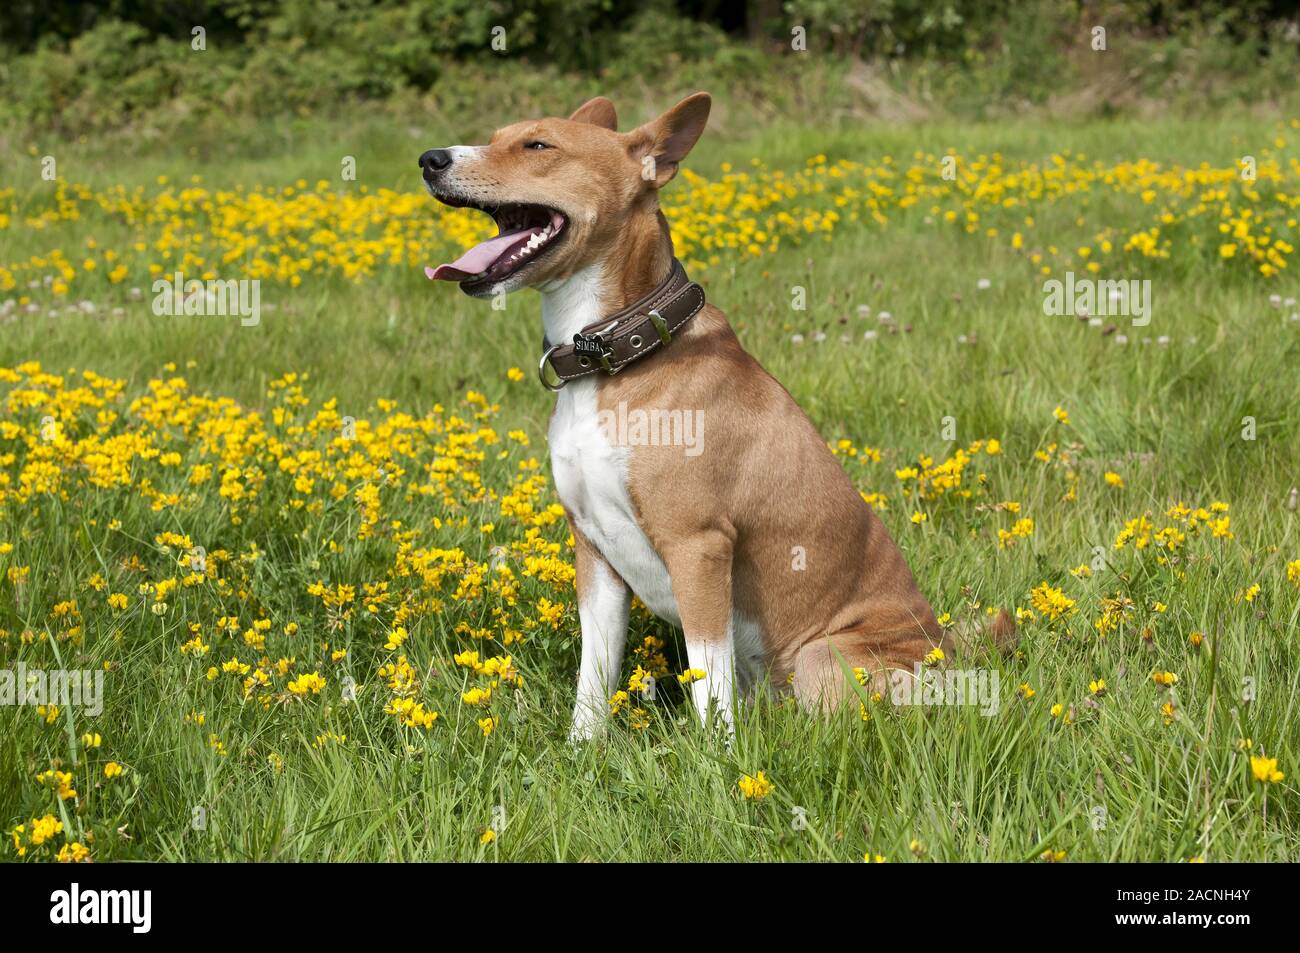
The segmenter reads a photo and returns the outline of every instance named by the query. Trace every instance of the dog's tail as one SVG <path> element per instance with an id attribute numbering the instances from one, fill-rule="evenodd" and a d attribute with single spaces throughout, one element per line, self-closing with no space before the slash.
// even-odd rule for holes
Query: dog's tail
<path id="1" fill-rule="evenodd" d="M 1018 644 L 1018 634 L 1015 619 L 1006 609 L 999 609 L 996 615 L 982 619 L 967 619 L 948 630 L 947 634 L 957 654 L 964 657 L 976 657 L 991 649 L 999 655 L 1008 656 L 1014 652 Z"/>

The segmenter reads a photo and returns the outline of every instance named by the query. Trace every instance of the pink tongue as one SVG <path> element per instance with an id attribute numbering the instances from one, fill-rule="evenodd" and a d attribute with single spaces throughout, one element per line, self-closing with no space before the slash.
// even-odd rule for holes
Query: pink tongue
<path id="1" fill-rule="evenodd" d="M 484 272 L 513 246 L 542 229 L 534 228 L 521 228 L 492 238 L 473 247 L 452 263 L 440 265 L 436 268 L 426 267 L 425 272 L 427 277 L 432 280 L 449 280 L 458 281 Z"/>

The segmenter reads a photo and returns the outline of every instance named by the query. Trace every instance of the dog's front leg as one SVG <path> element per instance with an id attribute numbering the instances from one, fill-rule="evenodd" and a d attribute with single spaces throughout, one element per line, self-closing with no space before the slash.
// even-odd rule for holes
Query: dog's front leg
<path id="1" fill-rule="evenodd" d="M 721 719 L 729 739 L 734 733 L 735 665 L 732 619 L 732 537 L 720 530 L 708 530 L 688 537 L 665 554 L 665 563 L 669 571 L 686 642 L 689 668 L 704 671 L 704 676 L 691 683 L 694 704 L 703 722 L 708 725 L 711 711 Z"/>
<path id="2" fill-rule="evenodd" d="M 575 571 L 582 644 L 577 696 L 570 735 L 571 742 L 587 741 L 601 730 L 609 713 L 608 701 L 618 687 L 626 640 L 631 598 L 629 586 L 575 527 Z"/>

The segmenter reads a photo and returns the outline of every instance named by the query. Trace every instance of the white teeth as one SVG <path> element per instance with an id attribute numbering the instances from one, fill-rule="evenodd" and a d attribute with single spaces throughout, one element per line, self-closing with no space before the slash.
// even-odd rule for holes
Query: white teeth
<path id="1" fill-rule="evenodd" d="M 535 233 L 520 251 L 519 255 L 529 255 L 544 244 L 548 240 L 547 236 L 541 233 Z"/>
<path id="2" fill-rule="evenodd" d="M 553 223 L 542 230 L 534 232 L 525 244 L 518 249 L 508 260 L 508 264 L 513 264 L 530 256 L 547 243 L 559 231 Z M 506 230 L 506 223 L 502 222 L 502 231 Z"/>

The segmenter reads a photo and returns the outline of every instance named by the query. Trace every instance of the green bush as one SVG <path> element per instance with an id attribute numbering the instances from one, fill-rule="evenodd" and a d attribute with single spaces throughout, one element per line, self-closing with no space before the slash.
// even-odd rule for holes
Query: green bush
<path id="1" fill-rule="evenodd" d="M 1075 111 L 1108 111 L 1137 96 L 1214 101 L 1232 96 L 1273 97 L 1292 87 L 1297 54 L 1295 24 L 1282 20 L 1283 4 L 1269 0 L 1229 0 L 1225 3 L 1099 0 L 747 0 L 743 16 L 726 22 L 746 40 L 723 32 L 720 5 L 696 0 L 246 0 L 110 0 L 93 7 L 64 0 L 17 0 L 0 10 L 0 43 L 9 53 L 0 64 L 0 126 L 71 134 L 146 124 L 162 129 L 215 117 L 331 113 L 356 102 L 429 100 L 435 108 L 474 108 L 489 96 L 497 107 L 534 103 L 551 89 L 644 91 L 669 84 L 668 94 L 707 85 L 759 104 L 769 113 L 812 105 L 830 115 L 876 108 L 861 89 L 827 86 L 853 63 L 866 59 L 889 66 L 886 82 L 927 109 L 994 115 L 1076 98 Z M 1103 58 L 1087 50 L 1091 25 L 1106 25 L 1113 43 Z M 791 29 L 806 31 L 807 52 L 791 50 Z M 191 48 L 191 28 L 206 30 L 206 49 Z M 504 30 L 505 50 L 493 49 L 494 31 Z"/>

